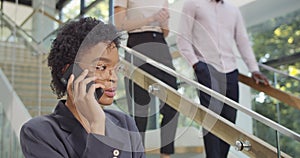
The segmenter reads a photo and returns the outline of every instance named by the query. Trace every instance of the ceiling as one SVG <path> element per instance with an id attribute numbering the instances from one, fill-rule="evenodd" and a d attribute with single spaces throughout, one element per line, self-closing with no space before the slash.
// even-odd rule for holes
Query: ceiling
<path id="1" fill-rule="evenodd" d="M 248 27 L 251 26 L 261 23 L 269 19 L 271 19 L 277 17 L 282 16 L 300 9 L 300 0 L 256 0 L 256 1 L 249 3 L 246 5 L 240 6 L 240 9 L 242 13 L 246 23 Z"/>
<path id="2" fill-rule="evenodd" d="M 67 3 L 71 1 L 72 0 L 57 0 L 56 4 L 56 8 L 57 10 L 61 10 Z M 18 3 L 23 5 L 30 6 L 31 8 L 32 4 L 32 0 L 18 0 Z M 6 1 L 15 3 L 17 1 L 15 0 L 0 0 L 2 1 Z"/>

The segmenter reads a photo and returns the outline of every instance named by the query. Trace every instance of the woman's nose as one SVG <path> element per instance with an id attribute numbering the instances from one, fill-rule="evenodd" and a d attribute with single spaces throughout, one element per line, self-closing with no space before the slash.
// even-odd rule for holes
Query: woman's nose
<path id="1" fill-rule="evenodd" d="M 111 70 L 109 70 L 108 74 L 110 75 L 107 76 L 110 81 L 115 81 L 113 82 L 117 81 L 118 77 L 117 72 L 113 69 Z"/>

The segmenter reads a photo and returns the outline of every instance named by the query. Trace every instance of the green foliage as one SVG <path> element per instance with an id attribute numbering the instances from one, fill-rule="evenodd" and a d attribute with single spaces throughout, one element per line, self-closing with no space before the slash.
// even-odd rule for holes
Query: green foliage
<path id="1" fill-rule="evenodd" d="M 85 12 L 85 16 L 88 16 L 103 20 L 103 21 L 108 22 L 109 14 L 109 0 L 104 0 L 100 2 L 97 5 L 92 8 L 86 13 Z M 75 18 L 80 12 L 80 1 L 71 1 L 63 10 L 63 21 L 67 21 L 67 20 Z M 94 2 L 95 1 L 89 0 L 87 0 L 85 6 L 89 6 L 90 4 Z"/>
<path id="2" fill-rule="evenodd" d="M 282 57 L 291 55 L 296 53 L 300 53 L 300 10 L 282 17 L 276 18 L 259 25 L 249 28 L 253 42 L 253 48 L 259 61 L 263 62 L 274 59 L 278 59 Z M 253 109 L 259 113 L 269 118 L 298 133 L 300 133 L 300 111 L 275 99 L 267 96 L 262 104 L 253 100 Z M 263 73 L 267 75 L 274 87 L 296 96 L 300 96 L 300 81 L 280 75 L 275 76 L 273 72 L 262 70 Z M 258 122 L 254 121 L 254 134 L 261 138 L 276 147 L 276 131 Z M 300 155 L 300 142 L 291 139 L 283 135 L 280 135 L 280 146 L 281 150 L 294 157 Z M 289 65 L 282 65 L 275 68 L 298 78 L 300 75 L 300 61 Z M 256 96 L 259 92 L 253 91 Z"/>
<path id="3" fill-rule="evenodd" d="M 103 0 L 94 7 L 88 12 L 87 11 L 86 16 L 89 16 L 97 18 L 102 20 L 106 22 L 108 22 L 109 18 L 109 1 L 107 0 Z"/>

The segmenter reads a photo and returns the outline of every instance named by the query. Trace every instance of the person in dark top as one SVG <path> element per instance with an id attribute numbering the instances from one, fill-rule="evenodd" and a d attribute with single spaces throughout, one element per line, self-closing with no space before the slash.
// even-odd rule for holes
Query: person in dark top
<path id="1" fill-rule="evenodd" d="M 127 46 L 128 47 L 157 62 L 174 70 L 172 59 L 168 44 L 165 39 L 169 33 L 169 5 L 167 0 L 153 0 L 149 1 L 129 0 L 114 0 L 114 21 L 117 28 L 128 33 Z M 151 105 L 151 95 L 144 89 L 127 78 L 124 79 L 129 112 L 134 118 L 143 140 L 145 145 L 146 130 L 147 128 L 148 119 L 153 113 L 149 112 Z M 175 152 L 175 142 L 179 113 L 168 104 L 161 100 L 159 112 L 162 117 L 160 124 L 160 158 L 170 158 Z M 136 66 L 177 90 L 177 78 L 160 69 L 145 62 L 137 57 L 125 52 L 125 60 L 131 62 Z"/>

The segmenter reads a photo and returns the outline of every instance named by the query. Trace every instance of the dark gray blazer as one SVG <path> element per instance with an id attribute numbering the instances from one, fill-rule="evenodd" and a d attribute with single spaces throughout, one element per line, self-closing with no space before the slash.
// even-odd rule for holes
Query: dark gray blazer
<path id="1" fill-rule="evenodd" d="M 120 112 L 112 110 L 105 110 L 106 116 L 106 127 L 105 136 L 94 134 L 88 134 L 82 126 L 64 104 L 64 101 L 60 101 L 52 114 L 44 116 L 37 117 L 30 120 L 22 126 L 20 137 L 21 146 L 25 157 L 48 158 L 110 158 L 141 158 L 145 157 L 144 150 L 140 136 L 132 118 Z"/>

